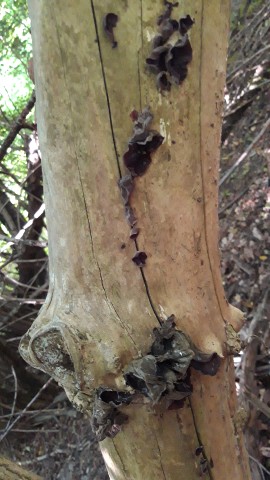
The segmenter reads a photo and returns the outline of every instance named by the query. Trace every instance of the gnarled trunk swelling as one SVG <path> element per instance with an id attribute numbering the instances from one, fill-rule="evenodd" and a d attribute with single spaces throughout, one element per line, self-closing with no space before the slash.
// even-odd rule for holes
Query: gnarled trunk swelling
<path id="1" fill-rule="evenodd" d="M 37 102 L 37 119 L 42 155 L 50 254 L 50 292 L 39 316 L 21 343 L 21 353 L 29 363 L 51 374 L 65 389 L 69 397 L 77 407 L 91 414 L 93 393 L 99 385 L 124 390 L 123 371 L 132 360 L 146 354 L 153 340 L 153 328 L 173 313 L 176 317 L 177 328 L 185 332 L 203 352 L 218 352 L 223 358 L 217 375 L 210 377 L 192 370 L 193 393 L 181 410 L 166 410 L 160 405 L 154 406 L 143 397 L 123 409 L 130 419 L 113 439 L 106 438 L 100 445 L 111 479 L 148 480 L 194 480 L 201 475 L 201 455 L 195 456 L 195 449 L 202 444 L 208 464 L 205 477 L 217 480 L 246 480 L 250 478 L 242 437 L 234 422 L 236 406 L 233 364 L 226 352 L 225 325 L 241 323 L 241 314 L 228 305 L 225 298 L 219 270 L 217 201 L 218 159 L 229 15 L 229 0 L 186 0 L 172 10 L 172 19 L 188 14 L 196 20 L 189 34 L 194 55 L 186 78 L 180 86 L 173 85 L 170 92 L 158 93 L 154 75 L 147 70 L 145 61 L 152 51 L 152 40 L 157 31 L 157 17 L 165 10 L 162 0 L 75 1 L 69 0 L 30 0 Z M 136 245 L 149 256 L 143 271 L 132 262 L 137 247 L 130 238 L 117 181 L 125 172 L 122 160 L 133 127 L 130 112 L 148 107 L 154 115 L 153 127 L 165 137 L 163 144 L 152 155 L 152 162 L 145 174 L 135 179 L 131 201 L 140 230 Z M 114 31 L 118 46 L 114 49 L 102 27 L 103 17 L 108 13 L 115 13 L 120 18 Z"/>

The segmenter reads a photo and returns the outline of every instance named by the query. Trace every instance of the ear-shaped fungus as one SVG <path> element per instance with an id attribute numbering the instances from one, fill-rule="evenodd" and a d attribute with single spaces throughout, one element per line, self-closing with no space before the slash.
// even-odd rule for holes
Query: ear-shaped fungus
<path id="1" fill-rule="evenodd" d="M 183 332 L 175 329 L 175 324 L 174 317 L 172 314 L 159 328 L 155 328 L 153 332 L 155 337 L 149 353 L 145 356 L 130 363 L 124 374 L 125 379 L 127 384 L 137 391 L 148 397 L 153 403 L 157 403 L 163 397 L 171 402 L 178 402 L 178 406 L 182 406 L 182 400 L 192 394 L 192 386 L 190 382 L 190 366 L 207 375 L 215 375 L 220 365 L 220 359 L 216 353 L 207 354 L 197 349 L 194 345 L 189 337 Z"/>
<path id="2" fill-rule="evenodd" d="M 188 72 L 187 67 L 192 59 L 192 48 L 188 38 L 187 33 L 194 23 L 194 20 L 188 15 L 182 18 L 178 21 L 170 18 L 173 9 L 178 3 L 165 2 L 165 10 L 163 14 L 159 16 L 157 23 L 159 27 L 159 33 L 154 37 L 153 44 L 153 49 L 150 55 L 146 60 L 149 70 L 157 75 L 156 82 L 158 91 L 170 91 L 172 83 L 179 84 L 186 78 Z M 178 31 L 180 38 L 173 44 L 168 43 L 173 33 Z"/>
<path id="3" fill-rule="evenodd" d="M 179 30 L 181 35 L 185 35 L 188 31 L 193 25 L 194 24 L 194 20 L 189 16 L 191 15 L 188 15 L 185 17 L 180 18 L 179 23 Z"/>
<path id="4" fill-rule="evenodd" d="M 131 239 L 136 240 L 139 233 L 139 229 L 135 225 L 137 221 L 132 206 L 131 208 L 130 199 L 134 186 L 134 177 L 143 175 L 151 163 L 151 155 L 162 143 L 164 138 L 158 131 L 150 129 L 150 125 L 152 121 L 153 117 L 148 107 L 141 111 L 139 114 L 135 109 L 131 112 L 130 117 L 134 123 L 133 128 L 133 134 L 128 142 L 128 150 L 124 153 L 123 158 L 124 163 L 130 173 L 121 178 L 118 183 L 125 209 L 125 216 L 131 228 L 130 237 Z M 135 256 L 131 259 L 140 267 L 144 266 L 147 255 L 143 252 L 137 252 Z"/>
<path id="5" fill-rule="evenodd" d="M 141 268 L 145 266 L 145 263 L 147 258 L 147 254 L 145 252 L 141 251 L 137 251 L 133 257 L 132 260 L 137 266 Z"/>
<path id="6" fill-rule="evenodd" d="M 178 6 L 179 4 L 179 2 L 173 2 L 175 3 L 168 1 L 165 0 L 164 3 L 165 7 L 165 11 L 159 16 L 157 21 L 157 25 L 161 25 L 163 21 L 169 18 L 170 18 L 173 8 Z"/>
<path id="7" fill-rule="evenodd" d="M 166 57 L 166 66 L 167 70 L 171 76 L 175 83 L 179 84 L 183 82 L 187 75 L 187 67 L 188 63 L 192 60 L 192 49 L 188 37 L 184 37 L 180 40 L 172 47 L 171 47 Z"/>
<path id="8" fill-rule="evenodd" d="M 171 87 L 171 84 L 168 73 L 164 71 L 162 71 L 157 75 L 156 80 L 157 89 L 160 91 L 170 91 Z"/>
<path id="9" fill-rule="evenodd" d="M 137 117 L 134 122 L 133 134 L 128 143 L 128 148 L 123 157 L 124 163 L 133 176 L 139 176 L 144 174 L 151 162 L 151 158 L 150 154 L 156 150 L 162 143 L 164 139 L 158 131 L 148 129 L 153 118 L 152 114 L 150 112 L 149 108 L 145 108 Z"/>
<path id="10" fill-rule="evenodd" d="M 106 14 L 103 20 L 103 25 L 104 31 L 110 41 L 112 45 L 112 48 L 116 48 L 117 46 L 117 41 L 115 40 L 114 33 L 113 29 L 116 27 L 118 21 L 118 17 L 116 14 L 112 13 L 107 13 L 109 14 Z"/>

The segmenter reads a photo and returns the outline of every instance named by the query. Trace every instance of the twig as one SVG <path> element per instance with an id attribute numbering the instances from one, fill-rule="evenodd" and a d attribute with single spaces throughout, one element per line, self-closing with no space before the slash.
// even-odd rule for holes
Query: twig
<path id="1" fill-rule="evenodd" d="M 270 418 L 270 407 L 265 403 L 259 400 L 256 395 L 255 396 L 252 392 L 248 391 L 245 388 L 244 393 L 245 395 L 248 399 L 251 404 L 256 407 L 256 409 L 263 413 L 269 420 Z"/>
<path id="2" fill-rule="evenodd" d="M 241 192 L 230 202 L 218 212 L 219 218 L 224 218 L 226 210 L 227 210 L 233 206 L 236 202 L 242 198 L 249 189 L 250 187 L 248 186 Z"/>
<path id="3" fill-rule="evenodd" d="M 67 451 L 62 449 L 58 449 L 46 454 L 45 454 L 41 456 L 36 456 L 38 457 L 33 458 L 33 460 L 28 460 L 20 462 L 17 463 L 21 466 L 23 466 L 30 465 L 37 461 L 42 461 L 50 457 L 53 457 L 60 454 L 66 454 L 67 452 Z"/>
<path id="4" fill-rule="evenodd" d="M 38 218 L 43 215 L 45 210 L 45 207 L 44 202 L 35 213 L 32 218 L 27 221 L 26 223 L 20 230 L 13 239 L 14 240 L 10 240 L 1 250 L 0 253 L 2 253 L 7 250 L 11 243 L 15 243 L 13 242 L 22 239 L 25 234 L 29 228 L 33 225 L 34 220 Z"/>
<path id="5" fill-rule="evenodd" d="M 20 302 L 24 304 L 40 305 L 44 304 L 45 300 L 43 299 L 37 299 L 33 300 L 27 299 L 24 297 L 17 297 L 2 296 L 1 294 L 0 299 L 0 300 L 12 302 Z"/>
<path id="6" fill-rule="evenodd" d="M 24 414 L 33 404 L 44 390 L 49 386 L 52 381 L 52 378 L 49 378 L 47 382 L 43 385 L 37 393 L 32 399 L 21 412 L 21 415 L 19 416 L 6 428 L 5 429 L 0 438 L 0 442 L 4 439 L 13 427 L 20 419 Z"/>
<path id="7" fill-rule="evenodd" d="M 262 471 L 266 473 L 270 476 L 270 471 L 265 468 L 256 458 L 249 454 L 248 453 L 249 458 L 257 464 Z M 264 480 L 264 476 L 263 475 L 263 480 Z"/>
<path id="8" fill-rule="evenodd" d="M 257 51 L 251 56 L 244 61 L 231 72 L 230 73 L 227 78 L 227 86 L 233 79 L 233 75 L 238 71 L 244 67 L 245 65 L 250 64 L 252 60 L 258 56 L 260 54 L 265 52 L 265 51 L 270 49 L 270 45 L 268 45 Z"/>
<path id="9" fill-rule="evenodd" d="M 18 391 L 18 383 L 16 373 L 14 368 L 12 364 L 11 368 L 13 377 L 14 377 L 14 395 L 13 402 L 11 410 L 10 417 L 6 425 L 5 429 L 8 429 L 11 423 L 12 418 L 13 418 L 16 406 L 17 397 Z"/>
<path id="10" fill-rule="evenodd" d="M 8 149 L 11 145 L 22 128 L 26 118 L 30 112 L 33 108 L 35 104 L 36 97 L 35 96 L 35 91 L 33 90 L 32 94 L 27 104 L 15 122 L 0 148 L 0 162 L 1 162 L 6 154 Z"/>
<path id="11" fill-rule="evenodd" d="M 33 246 L 37 247 L 44 248 L 48 246 L 48 244 L 47 242 L 43 242 L 32 240 L 27 240 L 22 238 L 10 237 L 9 236 L 0 234 L 0 240 L 1 240 L 16 244 L 22 243 L 26 245 Z"/>
<path id="12" fill-rule="evenodd" d="M 245 151 L 238 159 L 227 171 L 220 180 L 219 182 L 219 186 L 221 186 L 227 179 L 239 166 L 250 154 L 254 147 L 259 141 L 266 131 L 270 125 L 270 118 L 269 118 L 259 133 Z"/>

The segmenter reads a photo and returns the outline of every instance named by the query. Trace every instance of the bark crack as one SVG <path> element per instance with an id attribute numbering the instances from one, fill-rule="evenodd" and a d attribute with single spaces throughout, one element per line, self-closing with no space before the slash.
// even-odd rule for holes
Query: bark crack
<path id="1" fill-rule="evenodd" d="M 117 455 L 120 460 L 122 467 L 122 473 L 124 474 L 124 478 L 127 480 L 128 480 L 126 469 L 124 465 L 123 461 L 116 447 L 116 445 L 114 439 L 111 439 L 111 441 L 114 447 L 115 451 Z"/>
<path id="2" fill-rule="evenodd" d="M 142 0 L 140 0 L 140 17 L 141 39 L 141 50 L 138 50 L 138 84 L 139 88 L 140 106 L 140 110 L 142 110 L 142 89 L 141 82 L 140 61 L 140 51 L 143 52 L 143 5 Z M 147 282 L 145 274 L 142 268 L 140 268 L 141 273 L 146 292 L 150 306 L 159 324 L 161 325 L 162 323 L 160 319 L 151 296 L 149 288 Z M 139 251 L 138 239 L 135 239 L 135 246 L 137 251 Z"/>
<path id="3" fill-rule="evenodd" d="M 159 324 L 162 325 L 162 323 L 161 321 L 154 305 L 147 282 L 145 274 L 143 270 L 143 268 L 140 268 L 141 273 L 147 296 L 151 307 L 153 312 L 157 319 Z M 137 252 L 138 251 L 140 250 L 139 247 L 137 239 L 134 241 Z"/>
<path id="4" fill-rule="evenodd" d="M 87 221 L 89 233 L 91 241 L 91 248 L 94 262 L 95 262 L 98 269 L 101 284 L 108 307 L 113 310 L 119 322 L 124 330 L 128 336 L 131 342 L 134 346 L 137 353 L 139 354 L 139 351 L 137 347 L 135 342 L 129 332 L 125 324 L 121 319 L 116 310 L 114 306 L 108 297 L 104 283 L 102 275 L 100 266 L 95 252 L 90 219 L 88 211 L 84 189 L 83 185 L 82 176 L 79 163 L 79 159 L 77 153 L 76 146 L 74 140 L 74 154 L 76 159 L 78 171 L 79 178 L 84 205 Z M 63 55 L 57 23 L 54 14 L 54 19 L 58 41 L 60 54 L 62 59 L 63 73 L 65 81 L 67 94 L 68 94 L 70 110 L 72 113 L 72 105 L 70 93 L 63 60 Z M 73 125 L 74 131 L 76 131 L 74 123 Z M 71 115 L 71 120 L 73 123 L 73 118 Z"/>
<path id="5" fill-rule="evenodd" d="M 142 0 L 140 0 L 140 18 L 141 36 L 141 47 L 138 51 L 137 59 L 138 65 L 138 84 L 139 88 L 140 104 L 140 109 L 142 112 L 142 94 L 141 81 L 140 62 L 140 52 L 143 52 L 143 30 L 142 19 L 143 15 Z"/>
<path id="6" fill-rule="evenodd" d="M 166 476 L 162 462 L 162 459 L 160 447 L 158 441 L 158 439 L 156 433 L 154 433 L 155 435 L 156 442 L 159 454 L 160 463 L 161 469 L 163 473 L 164 479 L 166 480 L 167 477 Z"/>
<path id="7" fill-rule="evenodd" d="M 95 254 L 93 239 L 92 235 L 91 224 L 87 208 L 81 177 L 80 171 L 79 164 L 78 165 L 79 176 L 80 180 L 81 186 L 85 208 L 87 219 L 91 241 L 91 246 L 93 257 L 94 260 L 98 269 L 102 288 L 104 292 L 105 297 L 108 307 L 112 309 L 114 312 L 118 320 L 124 331 L 125 331 L 135 348 L 137 353 L 140 354 L 135 342 L 129 332 L 125 324 L 121 319 L 116 310 L 113 304 L 109 298 L 108 297 L 104 283 L 102 274 L 100 266 L 97 258 Z"/>
<path id="8" fill-rule="evenodd" d="M 203 203 L 204 233 L 205 241 L 208 260 L 209 266 L 211 273 L 215 293 L 217 301 L 221 316 L 224 322 L 226 321 L 224 318 L 220 301 L 215 280 L 211 259 L 208 242 L 206 214 L 205 199 L 205 183 L 204 172 L 202 162 L 202 157 L 201 155 L 203 143 L 202 132 L 202 70 L 203 48 L 203 38 L 204 6 L 204 0 L 201 3 L 202 14 L 201 12 L 201 21 L 200 30 L 201 34 L 200 55 L 199 80 L 200 99 L 199 110 L 199 117 L 200 139 L 200 161 L 202 184 L 202 195 L 204 200 Z"/>
<path id="9" fill-rule="evenodd" d="M 194 427 L 198 442 L 198 446 L 203 446 L 202 440 L 200 435 L 199 430 L 197 426 L 194 412 L 191 400 L 189 397 L 188 400 L 187 398 L 190 407 L 193 420 Z M 204 447 L 203 448 L 203 453 L 205 458 L 207 462 L 207 470 L 209 477 L 210 480 L 214 480 L 211 469 L 209 461 L 206 455 Z"/>
<path id="10" fill-rule="evenodd" d="M 94 4 L 93 0 L 90 0 L 93 17 L 95 28 L 98 47 L 101 67 L 103 80 L 107 103 L 108 109 L 109 118 L 111 131 L 114 148 L 116 159 L 119 175 L 120 179 L 122 176 L 121 169 L 117 150 L 115 134 L 114 133 L 113 123 L 110 103 L 108 90 L 104 66 L 102 55 L 99 35 L 98 30 L 97 20 L 96 17 Z"/>
<path id="11" fill-rule="evenodd" d="M 103 62 L 100 41 L 98 31 L 97 21 L 95 11 L 94 4 L 93 0 L 91 0 L 91 5 L 95 27 L 96 33 L 102 72 L 103 79 L 107 102 L 109 116 L 112 136 L 116 157 L 119 174 L 120 179 L 122 175 L 118 155 L 116 145 L 116 141 L 114 133 L 112 115 L 110 106 L 109 93 L 106 80 L 106 76 Z M 140 268 L 143 281 L 145 286 L 146 292 L 151 308 L 160 325 L 161 323 L 159 317 L 153 303 L 147 283 L 144 272 Z M 142 107 L 142 96 L 141 85 L 140 74 L 139 51 L 138 54 L 138 76 L 139 90 L 141 109 Z M 143 41 L 142 18 L 142 0 L 141 1 L 141 41 L 142 43 L 141 48 L 143 48 Z M 137 242 L 135 240 L 136 249 L 139 250 Z"/>

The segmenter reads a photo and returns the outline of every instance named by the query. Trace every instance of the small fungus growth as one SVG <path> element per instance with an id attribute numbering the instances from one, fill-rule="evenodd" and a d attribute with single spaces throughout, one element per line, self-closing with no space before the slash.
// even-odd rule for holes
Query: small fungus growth
<path id="1" fill-rule="evenodd" d="M 112 45 L 112 48 L 116 48 L 117 46 L 117 41 L 115 40 L 114 33 L 114 29 L 116 26 L 118 21 L 118 17 L 116 14 L 112 13 L 107 13 L 109 14 L 106 14 L 103 20 L 103 25 L 104 31 L 105 33 Z"/>
<path id="2" fill-rule="evenodd" d="M 191 368 L 195 368 L 204 374 L 213 376 L 217 373 L 221 360 L 216 353 L 207 354 L 199 350 L 185 333 L 175 328 L 175 318 L 172 314 L 160 327 L 152 330 L 155 338 L 148 353 L 144 356 L 131 362 L 124 371 L 125 384 L 134 391 L 115 391 L 105 387 L 97 389 L 93 408 L 92 427 L 99 440 L 109 437 L 114 437 L 121 429 L 121 425 L 127 421 L 127 415 L 121 413 L 118 409 L 124 405 L 129 405 L 140 393 L 148 398 L 154 405 L 163 400 L 167 409 L 183 408 L 185 399 L 191 395 L 193 388 L 191 382 Z M 195 455 L 200 455 L 202 447 L 198 447 Z"/>
<path id="3" fill-rule="evenodd" d="M 149 128 L 153 118 L 149 108 L 145 108 L 140 114 L 134 110 L 131 114 L 131 118 L 134 119 L 133 134 L 128 142 L 128 149 L 124 154 L 123 159 L 125 165 L 133 177 L 140 176 L 144 174 L 151 162 L 151 154 L 162 144 L 164 137 L 157 131 Z"/>
<path id="4" fill-rule="evenodd" d="M 162 144 L 164 137 L 156 130 L 150 129 L 150 125 L 153 119 L 154 118 L 148 107 L 139 112 L 133 110 L 130 115 L 133 122 L 133 133 L 128 142 L 128 148 L 123 157 L 124 163 L 129 173 L 122 177 L 118 183 L 124 206 L 126 219 L 131 228 L 130 238 L 135 241 L 139 233 L 139 229 L 136 224 L 137 220 L 132 207 L 131 208 L 130 200 L 135 184 L 135 177 L 143 175 L 148 168 L 151 162 L 151 154 Z M 144 252 L 137 252 L 132 259 L 134 263 L 140 267 L 142 267 L 145 263 L 147 256 Z"/>
<path id="5" fill-rule="evenodd" d="M 188 71 L 187 67 L 192 59 L 192 48 L 188 36 L 188 31 L 194 23 L 194 20 L 188 15 L 179 19 L 179 21 L 170 18 L 174 7 L 178 7 L 178 2 L 172 3 L 165 0 L 165 11 L 158 17 L 157 24 L 160 32 L 153 38 L 153 48 L 150 56 L 146 59 L 146 63 L 151 71 L 156 74 L 156 83 L 158 91 L 170 91 L 172 83 L 179 85 L 185 80 Z M 172 42 L 172 37 L 175 32 L 174 38 Z M 170 39 L 172 43 L 168 43 Z"/>
<path id="6" fill-rule="evenodd" d="M 102 441 L 107 437 L 112 438 L 121 430 L 121 426 L 127 421 L 127 416 L 119 411 L 118 408 L 124 404 L 128 405 L 132 399 L 132 395 L 128 392 L 115 391 L 105 387 L 101 387 L 96 390 L 93 409 L 93 413 L 91 422 L 93 431 L 97 436 L 98 441 Z"/>
<path id="7" fill-rule="evenodd" d="M 147 254 L 145 252 L 141 251 L 137 251 L 133 257 L 132 260 L 136 265 L 142 268 L 145 264 L 147 258 Z"/>

